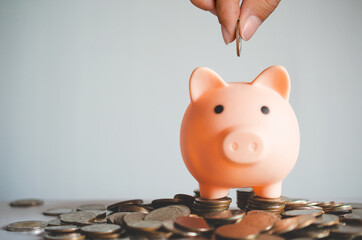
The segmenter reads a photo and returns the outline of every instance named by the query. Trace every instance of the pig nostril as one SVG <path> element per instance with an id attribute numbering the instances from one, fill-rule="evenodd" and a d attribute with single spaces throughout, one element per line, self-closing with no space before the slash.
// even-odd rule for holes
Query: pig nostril
<path id="1" fill-rule="evenodd" d="M 250 142 L 249 149 L 251 152 L 255 152 L 257 149 L 257 144 L 254 142 L 252 142 L 251 144 Z"/>
<path id="2" fill-rule="evenodd" d="M 238 149 L 238 144 L 235 142 L 233 142 L 230 146 L 232 151 L 237 151 Z"/>

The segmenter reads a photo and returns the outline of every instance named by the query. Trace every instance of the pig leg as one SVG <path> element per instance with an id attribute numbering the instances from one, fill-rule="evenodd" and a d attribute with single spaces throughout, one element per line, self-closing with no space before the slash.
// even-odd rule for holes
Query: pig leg
<path id="1" fill-rule="evenodd" d="M 199 186 L 200 190 L 200 195 L 202 198 L 211 199 L 215 199 L 222 198 L 227 196 L 229 191 L 229 188 L 225 188 L 213 186 L 202 184 L 200 182 Z"/>
<path id="2" fill-rule="evenodd" d="M 270 185 L 263 186 L 253 187 L 255 194 L 261 197 L 268 198 L 277 198 L 281 196 L 282 182 L 278 182 Z"/>

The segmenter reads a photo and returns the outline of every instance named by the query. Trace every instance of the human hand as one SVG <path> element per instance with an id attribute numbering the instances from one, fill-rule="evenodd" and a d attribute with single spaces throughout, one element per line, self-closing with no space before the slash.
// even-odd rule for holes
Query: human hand
<path id="1" fill-rule="evenodd" d="M 254 34 L 263 21 L 272 13 L 279 4 L 280 0 L 243 0 L 240 7 L 239 4 L 240 0 L 191 0 L 192 3 L 199 8 L 210 12 L 217 16 L 219 21 L 221 25 L 221 29 L 224 41 L 227 45 L 235 40 L 235 31 L 237 20 L 240 19 L 240 27 L 239 31 L 241 35 L 242 39 L 246 41 L 250 39 Z"/>

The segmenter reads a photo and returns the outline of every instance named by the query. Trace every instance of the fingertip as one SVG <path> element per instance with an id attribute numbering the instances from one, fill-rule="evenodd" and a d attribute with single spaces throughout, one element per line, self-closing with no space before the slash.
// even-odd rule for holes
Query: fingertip
<path id="1" fill-rule="evenodd" d="M 255 33 L 261 24 L 262 22 L 262 20 L 256 16 L 252 15 L 248 17 L 247 18 L 243 26 L 241 28 L 243 29 L 240 29 L 241 36 L 244 41 L 247 41 L 252 38 L 252 37 Z"/>

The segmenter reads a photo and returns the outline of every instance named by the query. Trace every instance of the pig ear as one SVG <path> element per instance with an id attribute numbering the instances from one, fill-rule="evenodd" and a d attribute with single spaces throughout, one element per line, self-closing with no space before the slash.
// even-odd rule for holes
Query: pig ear
<path id="1" fill-rule="evenodd" d="M 189 84 L 190 96 L 192 102 L 194 102 L 205 92 L 211 89 L 226 87 L 227 83 L 223 81 L 219 75 L 212 70 L 208 68 L 204 67 L 199 67 L 194 70 L 191 75 Z"/>
<path id="2" fill-rule="evenodd" d="M 284 99 L 289 100 L 290 86 L 290 81 L 288 73 L 284 67 L 277 65 L 270 67 L 266 69 L 256 77 L 256 78 L 252 83 L 252 85 L 262 85 L 264 86 L 272 89 L 282 96 Z"/>

